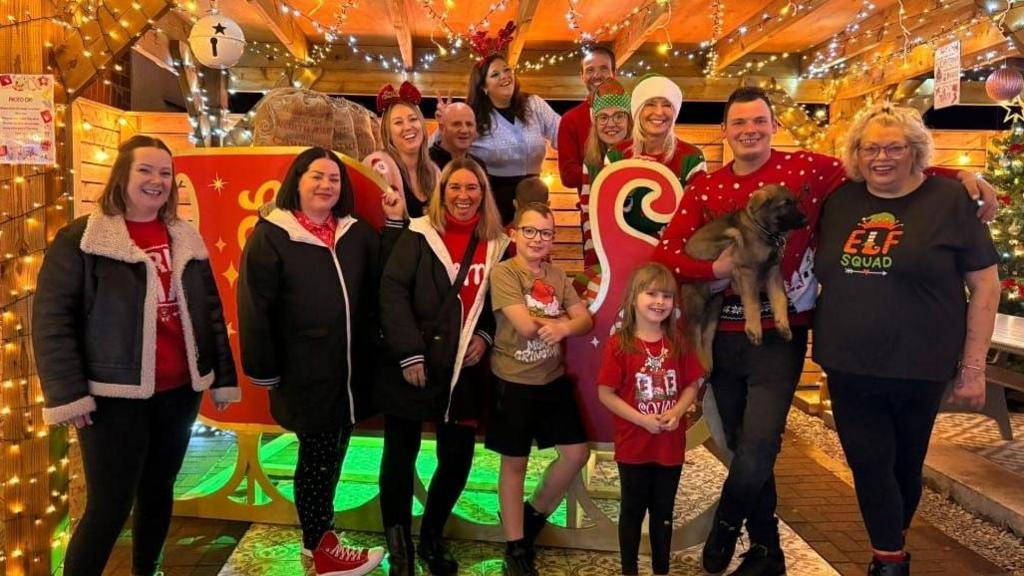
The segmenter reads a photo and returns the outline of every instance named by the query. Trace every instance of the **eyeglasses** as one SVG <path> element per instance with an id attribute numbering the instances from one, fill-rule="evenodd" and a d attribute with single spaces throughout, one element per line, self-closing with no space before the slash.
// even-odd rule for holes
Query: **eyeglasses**
<path id="1" fill-rule="evenodd" d="M 596 115 L 595 120 L 598 125 L 604 125 L 612 121 L 619 123 L 625 122 L 629 116 L 626 112 L 617 112 L 611 115 L 601 114 Z"/>
<path id="2" fill-rule="evenodd" d="M 535 239 L 539 233 L 541 239 L 545 241 L 550 241 L 553 239 L 555 232 L 551 229 L 540 229 L 528 226 L 524 226 L 518 228 L 518 229 L 526 239 Z"/>
<path id="3" fill-rule="evenodd" d="M 880 153 L 884 151 L 886 156 L 891 159 L 899 159 L 903 157 L 909 149 L 909 145 L 902 145 L 878 146 L 870 145 L 857 149 L 860 156 L 867 159 L 873 159 L 879 156 Z"/>

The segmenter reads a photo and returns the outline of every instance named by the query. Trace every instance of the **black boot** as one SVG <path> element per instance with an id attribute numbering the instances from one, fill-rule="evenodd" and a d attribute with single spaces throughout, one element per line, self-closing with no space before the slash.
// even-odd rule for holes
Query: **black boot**
<path id="1" fill-rule="evenodd" d="M 735 571 L 731 572 L 729 576 L 784 576 L 787 572 L 783 552 L 776 542 L 774 546 L 767 546 L 763 544 L 752 543 L 749 550 L 741 554 L 742 561 L 740 565 Z"/>
<path id="2" fill-rule="evenodd" d="M 386 542 L 388 550 L 389 576 L 416 576 L 415 559 L 413 553 L 413 545 L 409 529 L 401 525 L 397 525 L 386 528 Z"/>
<path id="3" fill-rule="evenodd" d="M 892 562 L 883 561 L 873 558 L 869 566 L 868 576 L 910 576 L 910 553 L 905 553 L 905 557 L 902 561 Z"/>
<path id="4" fill-rule="evenodd" d="M 441 536 L 430 533 L 421 533 L 419 545 L 417 551 L 420 557 L 427 565 L 429 572 L 435 576 L 456 576 L 458 572 L 458 563 L 452 554 Z"/>
<path id="5" fill-rule="evenodd" d="M 530 550 L 526 545 L 524 540 L 516 540 L 518 541 L 508 542 L 503 565 L 503 576 L 538 576 L 538 572 L 535 567 L 533 555 Z"/>
<path id="6" fill-rule="evenodd" d="M 702 551 L 702 567 L 708 574 L 720 574 L 727 568 L 732 559 L 735 552 L 736 544 L 740 534 L 740 525 L 734 526 L 722 520 L 716 514 Z"/>

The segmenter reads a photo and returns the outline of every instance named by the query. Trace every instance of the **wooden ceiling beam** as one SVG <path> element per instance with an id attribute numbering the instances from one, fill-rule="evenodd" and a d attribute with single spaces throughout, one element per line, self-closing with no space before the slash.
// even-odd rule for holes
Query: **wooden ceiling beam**
<path id="1" fill-rule="evenodd" d="M 655 31 L 666 26 L 669 22 L 671 11 L 676 0 L 669 0 L 663 3 L 659 2 L 652 5 L 644 15 L 638 17 L 638 21 L 632 25 L 624 28 L 614 39 L 612 49 L 616 56 L 616 63 L 618 68 L 622 68 L 626 62 L 647 40 Z"/>
<path id="2" fill-rule="evenodd" d="M 517 63 L 525 45 L 527 35 L 539 5 L 539 0 L 519 0 L 515 34 L 511 43 L 508 48 L 507 52 L 508 62 L 510 66 L 514 67 Z"/>
<path id="3" fill-rule="evenodd" d="M 348 70 L 324 68 L 320 76 L 311 84 L 311 88 L 323 93 L 349 95 L 375 95 L 382 84 L 396 82 L 396 73 L 385 71 L 363 71 L 358 73 Z M 552 100 L 581 100 L 587 97 L 586 89 L 575 76 L 530 74 L 520 77 L 523 89 Z M 682 76 L 667 76 L 684 90 L 687 101 L 725 101 L 732 92 L 744 83 L 744 78 L 709 78 Z M 284 84 L 290 79 L 288 69 L 281 67 L 250 67 L 238 65 L 231 69 L 231 91 L 262 92 Z M 465 87 L 466 72 L 462 71 L 432 71 L 425 74 L 415 74 L 412 80 L 424 94 L 450 93 L 461 94 Z M 826 103 L 831 99 L 830 80 L 775 80 L 775 84 L 784 89 L 797 101 L 808 103 Z M 767 76 L 750 76 L 745 79 L 746 83 L 762 81 L 768 83 L 773 80 Z"/>
<path id="4" fill-rule="evenodd" d="M 903 41 L 903 30 L 901 26 L 901 6 L 897 4 L 866 18 L 859 23 L 855 32 L 843 32 L 803 52 L 802 59 L 804 72 L 810 71 L 812 65 L 821 66 L 815 62 L 817 55 L 832 53 L 831 57 L 823 62 L 828 68 L 833 68 L 883 44 Z M 912 35 L 919 36 L 918 31 L 938 18 L 948 21 L 947 14 L 954 10 L 961 10 L 974 4 L 975 0 L 903 0 L 902 23 Z"/>
<path id="5" fill-rule="evenodd" d="M 768 41 L 780 36 L 795 25 L 810 22 L 826 5 L 840 0 L 806 0 L 800 3 L 795 3 L 789 0 L 770 0 L 757 14 L 738 24 L 736 28 L 725 33 L 715 46 L 717 53 L 716 72 L 721 72 Z"/>
<path id="6" fill-rule="evenodd" d="M 1024 54 L 1024 4 L 1017 3 L 1014 7 L 1009 7 L 1007 0 L 976 0 L 977 5 L 988 13 L 993 20 L 999 26 L 1003 33 L 1014 45 L 1019 53 Z"/>
<path id="7" fill-rule="evenodd" d="M 409 15 L 406 7 L 405 0 L 386 0 L 387 9 L 392 25 L 401 55 L 404 71 L 411 71 L 415 64 L 415 58 L 413 45 L 411 28 L 409 22 Z"/>
<path id="8" fill-rule="evenodd" d="M 923 44 L 912 50 L 906 57 L 905 61 L 869 66 L 865 72 L 851 74 L 843 78 L 836 93 L 836 100 L 848 99 L 884 89 L 894 84 L 931 73 L 934 66 L 934 48 L 929 44 Z M 996 60 L 1017 54 L 1016 50 L 1004 51 L 999 48 L 1008 42 L 997 25 L 985 18 L 961 34 L 961 60 L 965 68 L 987 61 Z"/>
<path id="9" fill-rule="evenodd" d="M 281 11 L 281 6 L 278 0 L 248 0 L 249 5 L 253 7 L 262 17 L 275 36 L 288 50 L 294 58 L 300 62 L 308 61 L 310 52 L 309 41 L 305 34 L 293 18 L 283 15 Z"/>

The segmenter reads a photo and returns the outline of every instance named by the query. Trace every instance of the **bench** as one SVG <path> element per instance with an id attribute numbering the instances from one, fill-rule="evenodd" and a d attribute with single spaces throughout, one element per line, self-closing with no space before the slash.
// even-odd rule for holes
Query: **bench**
<path id="1" fill-rule="evenodd" d="M 1008 355 L 1024 355 L 1024 318 L 998 314 L 997 317 L 990 350 L 991 354 L 986 369 L 986 404 L 979 412 L 995 420 L 999 428 L 1001 436 L 1004 440 L 1013 440 L 1013 434 L 1006 399 L 1006 390 L 1009 389 L 1024 393 L 1024 375 L 1004 367 Z M 944 403 L 941 412 L 964 412 L 963 407 L 950 406 Z"/>

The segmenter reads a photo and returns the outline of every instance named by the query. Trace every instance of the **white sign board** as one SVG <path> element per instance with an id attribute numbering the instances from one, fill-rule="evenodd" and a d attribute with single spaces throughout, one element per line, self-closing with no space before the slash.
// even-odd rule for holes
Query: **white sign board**
<path id="1" fill-rule="evenodd" d="M 54 93 L 54 79 L 53 75 L 0 74 L 0 164 L 23 164 L 46 165 L 55 163 Z"/>
<path id="2" fill-rule="evenodd" d="M 939 109 L 959 104 L 960 100 L 961 52 L 961 41 L 957 40 L 937 48 L 934 54 L 934 108 Z"/>

